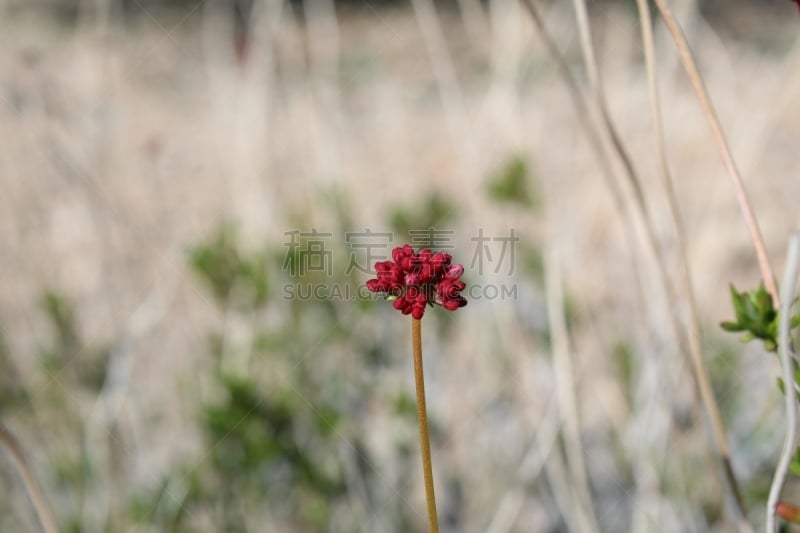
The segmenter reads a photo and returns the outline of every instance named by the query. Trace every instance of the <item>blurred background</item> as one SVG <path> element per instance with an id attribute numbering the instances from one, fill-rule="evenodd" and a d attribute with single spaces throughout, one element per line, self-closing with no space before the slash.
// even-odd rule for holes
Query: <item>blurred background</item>
<path id="1" fill-rule="evenodd" d="M 603 165 L 582 127 L 588 116 L 575 106 L 553 55 L 518 0 L 400 1 L 0 0 L 0 421 L 22 450 L 61 531 L 425 532 L 426 515 L 417 434 L 409 319 L 361 289 L 375 263 L 403 243 L 444 249 L 465 265 L 469 306 L 455 313 L 429 308 L 422 323 L 434 471 L 443 532 L 643 531 L 730 531 L 733 527 L 719 465 L 669 313 L 688 323 L 686 295 L 665 290 L 658 263 L 677 287 L 681 253 L 658 172 L 638 16 L 634 1 L 591 1 L 588 16 L 609 110 L 639 177 L 660 256 L 652 255 L 618 161 Z M 759 525 L 784 432 L 777 357 L 718 328 L 733 316 L 728 285 L 754 290 L 761 280 L 751 243 L 703 115 L 660 20 L 655 18 L 655 40 L 667 151 L 683 227 L 707 363 L 750 519 Z M 789 231 L 798 226 L 800 118 L 800 14 L 785 0 L 673 1 L 742 172 L 776 272 L 781 273 Z M 537 9 L 589 106 L 593 107 L 572 3 L 541 1 Z M 0 454 L 0 532 L 41 531 L 13 453 Z M 784 499 L 800 495 L 792 481 Z"/>

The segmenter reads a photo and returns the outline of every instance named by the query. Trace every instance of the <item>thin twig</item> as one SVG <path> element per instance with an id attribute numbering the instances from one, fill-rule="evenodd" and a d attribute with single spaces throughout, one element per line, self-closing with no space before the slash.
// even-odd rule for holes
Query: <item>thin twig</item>
<path id="1" fill-rule="evenodd" d="M 618 211 L 622 212 L 624 205 L 621 191 L 612 178 L 613 174 L 610 163 L 603 150 L 602 143 L 599 135 L 589 119 L 590 114 L 589 109 L 581 90 L 571 72 L 568 64 L 559 50 L 555 41 L 545 25 L 541 15 L 532 0 L 522 0 L 541 39 L 548 54 L 555 63 L 569 95 L 576 112 L 576 116 L 579 125 L 583 131 L 592 150 L 600 163 L 602 174 L 606 181 L 613 200 Z"/>
<path id="2" fill-rule="evenodd" d="M 464 23 L 465 28 L 470 40 L 474 43 L 484 43 L 487 38 L 488 29 L 483 15 L 483 10 L 480 0 L 458 0 L 459 10 Z"/>
<path id="3" fill-rule="evenodd" d="M 340 462 L 343 468 L 343 476 L 347 491 L 351 512 L 356 522 L 361 524 L 369 531 L 381 532 L 389 530 L 384 525 L 379 523 L 379 519 L 373 512 L 373 507 L 371 495 L 358 464 L 358 449 L 353 445 L 348 445 L 343 441 L 339 441 L 337 448 Z"/>
<path id="4" fill-rule="evenodd" d="M 618 186 L 611 177 L 612 173 L 608 155 L 598 134 L 589 120 L 589 108 L 584 99 L 581 91 L 560 51 L 546 28 L 533 0 L 522 0 L 528 10 L 549 54 L 555 62 L 576 108 L 579 121 L 601 165 L 602 172 L 619 212 L 624 211 L 624 204 Z M 671 285 L 656 243 L 654 228 L 648 217 L 645 200 L 630 158 L 627 154 L 607 112 L 603 111 L 605 107 L 601 88 L 595 87 L 595 95 L 598 105 L 601 109 L 601 118 L 611 143 L 622 161 L 629 182 L 633 189 L 639 216 L 638 223 L 642 225 L 646 236 L 647 250 L 658 270 L 659 278 L 667 297 L 671 296 Z M 698 360 L 702 363 L 702 353 L 698 351 L 699 343 L 689 342 L 689 350 L 694 349 L 694 356 L 690 356 L 694 370 L 692 374 L 703 407 L 709 419 L 714 421 L 711 428 L 716 442 L 723 442 L 722 447 L 717 446 L 727 481 L 735 498 L 739 493 L 738 487 L 730 462 L 727 441 L 717 406 L 708 379 L 698 379 L 698 369 L 704 369 L 703 365 L 697 365 Z M 683 339 L 674 307 L 670 305 L 668 312 L 668 322 L 674 337 L 683 343 Z M 599 73 L 595 77 L 596 67 L 588 67 L 590 76 L 599 83 Z M 590 46 L 587 63 L 595 64 Z M 714 474 L 718 479 L 718 471 L 714 469 Z M 704 382 L 707 386 L 703 387 L 699 384 Z"/>
<path id="5" fill-rule="evenodd" d="M 117 446 L 125 453 L 124 447 L 118 439 L 108 437 L 118 430 L 120 414 L 127 401 L 136 359 L 135 344 L 162 320 L 167 312 L 175 296 L 178 283 L 178 279 L 172 279 L 170 282 L 159 284 L 133 312 L 126 322 L 119 339 L 111 349 L 106 368 L 105 379 L 90 414 L 85 429 L 86 446 L 90 446 L 93 460 L 98 466 L 98 471 L 105 471 L 108 476 L 108 486 L 114 489 L 116 485 L 111 477 L 113 473 L 111 462 L 112 447 Z M 103 524 L 107 525 L 110 518 L 113 492 L 104 486 L 94 491 L 92 496 L 82 500 L 82 516 L 96 515 Z M 89 514 L 89 506 L 94 512 Z"/>
<path id="6" fill-rule="evenodd" d="M 590 148 L 600 166 L 600 173 L 611 196 L 614 206 L 615 212 L 620 214 L 625 212 L 625 202 L 622 191 L 615 179 L 609 156 L 603 148 L 603 144 L 597 129 L 590 119 L 589 107 L 584 96 L 554 38 L 548 30 L 540 13 L 532 0 L 521 0 L 529 14 L 536 30 L 545 47 L 547 54 L 556 65 L 560 76 L 567 89 L 568 94 L 575 109 L 575 116 L 579 126 L 585 136 Z M 622 224 L 624 235 L 632 257 L 633 266 L 636 267 L 636 237 L 631 224 Z M 637 269 L 634 268 L 635 287 L 640 307 L 644 307 L 644 301 L 642 283 Z"/>
<path id="7" fill-rule="evenodd" d="M 604 93 L 603 86 L 596 60 L 585 0 L 573 0 L 574 8 L 580 36 L 582 53 L 588 77 L 604 129 L 625 170 L 625 174 L 634 193 L 637 204 L 643 214 L 644 219 L 648 221 L 647 207 L 643 191 L 632 161 L 612 120 L 611 119 Z"/>
<path id="8" fill-rule="evenodd" d="M 577 493 L 576 501 L 582 520 L 580 526 L 580 531 L 598 531 L 599 529 L 592 503 L 580 432 L 580 418 L 577 399 L 577 393 L 569 345 L 567 324 L 564 314 L 564 300 L 559 261 L 555 251 L 551 249 L 546 257 L 546 285 L 548 318 L 552 340 L 552 346 L 558 403 L 564 426 L 565 451 L 573 487 Z"/>
<path id="9" fill-rule="evenodd" d="M 668 321 L 675 338 L 679 340 L 683 339 L 675 307 L 670 301 L 672 297 L 672 284 L 667 273 L 662 250 L 658 247 L 655 229 L 651 220 L 641 184 L 630 157 L 611 119 L 602 86 L 599 69 L 595 57 L 585 0 L 573 0 L 587 73 L 606 133 L 623 166 L 627 180 L 634 193 L 636 211 L 645 232 L 647 251 L 653 259 L 659 279 L 668 300 Z M 719 410 L 710 382 L 704 362 L 696 312 L 690 322 L 687 334 L 688 352 L 694 379 L 703 408 L 709 420 L 716 447 L 719 453 L 724 476 L 735 503 L 734 514 L 741 531 L 749 532 L 751 528 L 744 517 L 745 513 L 740 489 L 732 467 L 726 434 Z M 691 301 L 691 286 L 688 280 L 688 268 L 683 257 L 685 272 L 683 289 Z M 677 209 L 676 204 L 672 204 L 671 208 Z"/>
<path id="10" fill-rule="evenodd" d="M 557 441 L 559 432 L 558 405 L 556 399 L 551 399 L 545 415 L 534 432 L 534 437 L 516 472 L 514 484 L 505 493 L 487 528 L 485 533 L 506 533 L 510 531 L 525 503 L 525 486 L 533 483 L 549 460 Z M 564 509 L 564 515 L 568 513 L 569 509 Z"/>
<path id="11" fill-rule="evenodd" d="M 666 0 L 655 0 L 656 5 L 664 21 L 676 47 L 683 66 L 688 76 L 710 126 L 712 134 L 719 150 L 725 167 L 733 183 L 735 194 L 750 234 L 757 257 L 761 273 L 766 289 L 771 295 L 776 306 L 779 305 L 778 291 L 759 226 L 745 190 L 742 177 L 730 151 L 728 144 L 709 96 L 702 77 L 699 72 L 686 39 Z"/>
<path id="12" fill-rule="evenodd" d="M 648 89 L 654 133 L 654 141 L 659 173 L 667 199 L 668 209 L 676 240 L 681 271 L 680 286 L 688 308 L 688 319 L 687 332 L 690 351 L 700 391 L 708 408 L 718 412 L 703 356 L 699 319 L 687 254 L 686 241 L 677 200 L 667 159 L 663 131 L 663 126 L 657 76 L 651 14 L 647 0 L 637 0 L 648 81 Z M 748 532 L 751 528 L 744 518 L 745 514 L 742 495 L 731 464 L 730 453 L 719 413 L 710 416 L 723 464 L 723 470 L 737 506 L 739 528 Z"/>
<path id="13" fill-rule="evenodd" d="M 789 470 L 792 459 L 796 451 L 798 418 L 796 389 L 791 384 L 795 382 L 794 369 L 790 343 L 791 314 L 793 298 L 800 269 L 800 233 L 795 233 L 791 236 L 781 290 L 781 307 L 779 317 L 779 346 L 784 384 L 784 392 L 787 421 L 787 431 L 779 462 L 769 492 L 767 512 L 767 533 L 777 533 L 776 507 Z"/>
<path id="14" fill-rule="evenodd" d="M 474 142 L 469 125 L 467 110 L 455 67 L 445 39 L 437 13 L 435 3 L 431 0 L 412 0 L 411 4 L 431 63 L 447 125 L 453 145 L 460 152 L 457 161 L 462 176 L 470 175 L 475 152 L 472 148 Z"/>
<path id="15" fill-rule="evenodd" d="M 44 533 L 57 533 L 56 523 L 42 488 L 35 476 L 25 454 L 24 450 L 18 440 L 4 424 L 0 421 L 0 442 L 7 450 L 13 459 L 31 501 L 40 524 Z"/>
<path id="16" fill-rule="evenodd" d="M 667 158 L 663 133 L 663 125 L 656 67 L 654 41 L 652 29 L 652 20 L 647 0 L 637 0 L 637 5 L 640 17 L 640 22 L 648 82 L 648 92 L 653 124 L 654 142 L 659 172 L 664 189 L 667 194 L 670 213 L 677 239 L 681 248 L 681 257 L 685 258 L 684 244 L 685 240 L 679 213 L 678 204 L 673 186 Z M 681 262 L 686 266 L 686 261 Z"/>
<path id="17" fill-rule="evenodd" d="M 432 470 L 430 447 L 430 441 L 428 429 L 425 396 L 423 363 L 421 341 L 421 320 L 412 318 L 412 338 L 415 378 L 420 439 L 425 487 L 430 533 L 438 533 L 438 524 Z"/>

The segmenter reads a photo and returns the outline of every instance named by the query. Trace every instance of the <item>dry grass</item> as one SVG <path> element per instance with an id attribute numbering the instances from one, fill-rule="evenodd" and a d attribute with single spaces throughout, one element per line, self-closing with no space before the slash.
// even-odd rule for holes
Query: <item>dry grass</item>
<path id="1" fill-rule="evenodd" d="M 42 373 L 33 355 L 49 334 L 35 305 L 42 287 L 57 287 L 76 301 L 81 329 L 90 340 L 126 339 L 118 364 L 131 366 L 123 385 L 100 398 L 74 397 L 101 440 L 108 419 L 121 420 L 130 482 L 142 486 L 186 453 L 201 453 L 185 390 L 204 369 L 205 333 L 223 319 L 186 270 L 186 250 L 224 219 L 239 221 L 250 244 L 269 240 L 280 245 L 291 228 L 337 231 L 324 199 L 334 188 L 350 201 L 354 230 L 385 227 L 387 207 L 411 203 L 431 187 L 449 192 L 464 214 L 455 229 L 463 262 L 471 260 L 471 238 L 482 226 L 488 235 L 508 235 L 508 228 L 558 251 L 567 301 L 581 318 L 569 324 L 569 345 L 593 507 L 601 530 L 707 530 L 705 507 L 720 503 L 713 483 L 693 470 L 705 464 L 708 445 L 701 420 L 678 424 L 693 403 L 691 383 L 667 324 L 669 309 L 641 233 L 628 240 L 619 214 L 552 62 L 518 2 L 498 0 L 464 18 L 456 10 L 431 11 L 431 1 L 419 0 L 407 9 L 361 9 L 342 12 L 336 25 L 321 1 L 305 26 L 288 6 L 262 1 L 248 65 L 235 64 L 228 21 L 203 8 L 155 18 L 139 12 L 124 29 L 86 9 L 72 26 L 40 12 L 0 6 L 0 322 L 26 388 L 33 390 L 59 386 Z M 452 346 L 426 346 L 426 366 L 430 415 L 447 430 L 448 439 L 433 446 L 438 492 L 448 474 L 462 476 L 465 531 L 537 531 L 552 524 L 555 505 L 569 510 L 574 450 L 564 451 L 536 434 L 552 409 L 556 366 L 545 343 L 531 333 L 542 317 L 540 290 L 518 276 L 521 301 L 475 301 L 455 320 L 462 333 Z M 727 421 L 734 465 L 747 487 L 752 522 L 759 523 L 764 510 L 756 490 L 768 483 L 782 435 L 777 361 L 718 333 L 717 322 L 730 317 L 727 284 L 753 288 L 759 281 L 758 265 L 707 126 L 661 24 L 655 21 L 665 139 L 707 355 L 712 358 L 725 343 L 744 354 L 734 379 L 743 398 Z M 713 26 L 690 10 L 689 38 L 749 193 L 773 264 L 782 264 L 787 234 L 798 225 L 797 147 L 800 142 L 800 46 L 783 38 L 797 20 L 777 21 L 766 8 L 739 24 L 735 17 Z M 608 108 L 638 170 L 668 275 L 679 270 L 678 250 L 654 155 L 646 76 L 636 15 L 611 4 L 590 11 Z M 486 178 L 512 156 L 529 156 L 546 207 L 541 214 L 499 207 L 484 194 Z M 47 432 L 48 413 L 24 421 L 11 412 L 3 416 L 25 444 L 46 490 L 60 514 L 74 502 L 48 473 L 49 453 L 67 444 Z M 571 10 L 555 4 L 545 9 L 545 22 L 580 78 L 578 34 Z M 631 345 L 638 364 L 631 391 L 626 391 L 615 370 L 612 348 L 619 340 Z M 35 527 L 22 489 L 2 462 L 2 487 L 19 522 Z M 410 359 L 398 364 L 385 383 L 400 389 L 409 384 Z M 390 438 L 378 429 L 370 439 L 378 458 Z M 424 516 L 421 483 L 408 504 Z M 392 427 L 378 408 L 371 414 L 375 428 Z M 723 411 L 734 392 L 715 390 Z M 348 372 L 358 373 L 346 356 L 332 353 Z M 529 467 L 533 449 L 542 457 L 542 469 Z M 763 26 L 774 25 L 773 41 L 764 38 Z M 503 500 L 512 513 L 495 519 Z M 445 510 L 456 497 L 442 489 Z M 518 480 L 518 470 L 531 473 L 531 479 Z M 533 481 L 542 471 L 549 483 Z"/>

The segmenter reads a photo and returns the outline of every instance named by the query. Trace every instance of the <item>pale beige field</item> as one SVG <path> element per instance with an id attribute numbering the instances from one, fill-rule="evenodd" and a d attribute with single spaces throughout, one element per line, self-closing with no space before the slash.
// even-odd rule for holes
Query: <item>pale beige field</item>
<path id="1" fill-rule="evenodd" d="M 33 407 L 0 409 L 0 417 L 24 445 L 63 531 L 160 531 L 162 526 L 131 521 L 122 502 L 185 459 L 207 455 L 193 410 L 198 398 L 214 398 L 207 344 L 209 331 L 222 328 L 234 347 L 248 343 L 252 321 L 222 313 L 188 268 L 187 251 L 225 220 L 239 224 L 246 247 L 284 247 L 287 231 L 385 231 L 390 208 L 416 205 L 436 189 L 457 206 L 460 216 L 453 224 L 457 259 L 469 264 L 479 228 L 496 237 L 513 229 L 550 259 L 540 284 L 521 274 L 471 274 L 470 282 L 518 286 L 518 299 L 476 299 L 452 318 L 453 335 L 440 340 L 433 325 L 425 330 L 428 407 L 442 435 L 433 445 L 441 514 L 445 531 L 541 531 L 586 530 L 577 513 L 580 480 L 570 447 L 571 424 L 577 424 L 599 531 L 730 531 L 709 457 L 709 437 L 694 405 L 690 375 L 665 320 L 669 307 L 641 232 L 627 212 L 618 212 L 557 70 L 520 4 L 510 0 L 441 8 L 434 18 L 428 0 L 404 7 L 343 7 L 334 18 L 329 1 L 312 2 L 305 21 L 282 2 L 257 2 L 251 51 L 245 62 L 235 61 L 231 23 L 220 9 L 190 3 L 166 13 L 134 2 L 123 26 L 116 2 L 85 2 L 74 21 L 19 2 L 0 2 L 0 326 L 14 370 L 0 370 L 0 384 L 24 388 Z M 778 359 L 721 331 L 717 323 L 732 317 L 727 285 L 754 289 L 760 278 L 753 248 L 709 129 L 662 25 L 656 24 L 656 41 L 668 158 L 688 240 L 687 249 L 709 363 L 753 523 L 762 527 L 766 494 L 784 433 Z M 774 270 L 781 276 L 789 233 L 800 226 L 798 163 L 800 151 L 800 18 L 790 3 L 772 3 L 709 19 L 689 5 L 676 5 L 758 217 Z M 669 276 L 678 277 L 678 252 L 656 163 L 636 5 L 590 5 L 595 42 L 611 114 L 640 176 Z M 366 531 L 426 530 L 414 424 L 398 426 L 386 405 L 371 401 L 364 411 L 346 416 L 337 438 L 346 464 L 352 434 L 363 435 L 382 491 L 366 502 L 356 480 L 348 487 L 349 511 Z M 414 391 L 406 321 L 377 302 L 364 318 L 350 322 L 359 336 L 374 334 L 391 346 L 391 364 L 367 376 L 347 344 L 329 346 L 310 315 L 299 332 L 317 349 L 299 355 L 315 374 L 360 383 L 366 375 L 380 391 Z M 37 302 L 48 287 L 73 301 L 79 330 L 89 343 L 113 346 L 105 384 L 97 395 L 70 389 L 66 378 L 43 370 L 38 355 L 53 334 Z M 486 194 L 486 183 L 512 156 L 526 157 L 542 206 L 535 210 L 497 204 Z M 0 459 L 0 531 L 37 531 L 38 523 L 11 460 Z M 567 376 L 541 334 L 547 327 L 547 294 L 560 275 L 570 311 Z M 567 2 L 542 6 L 546 22 L 588 95 L 573 11 Z M 64 426 L 81 428 L 85 449 L 100 473 L 82 489 L 58 480 L 56 462 L 80 446 Z M 390 451 L 399 434 L 411 444 L 410 484 L 402 497 L 388 488 L 405 473 Z M 249 531 L 303 531 L 302 527 L 264 508 L 247 520 Z M 630 346 L 636 363 L 630 391 L 622 382 L 612 353 L 620 341 Z M 75 416 L 64 425 L 43 396 L 61 386 Z M 260 381 L 283 382 L 291 373 L 278 363 L 255 362 Z M 254 321 L 278 325 L 291 306 L 279 300 Z M 219 531 L 208 510 L 188 519 L 187 531 Z M 396 496 L 413 520 L 400 527 L 387 508 Z M 351 531 L 336 514 L 321 531 Z M 123 454 L 108 458 L 108 428 Z M 348 225 L 342 228 L 333 197 L 344 202 Z M 579 420 L 570 416 L 568 399 L 576 400 Z M 629 187 L 623 186 L 626 207 L 634 202 Z M 334 303 L 343 317 L 353 303 Z M 679 316 L 685 321 L 685 302 L 678 297 Z M 66 528 L 77 514 L 81 529 Z"/>

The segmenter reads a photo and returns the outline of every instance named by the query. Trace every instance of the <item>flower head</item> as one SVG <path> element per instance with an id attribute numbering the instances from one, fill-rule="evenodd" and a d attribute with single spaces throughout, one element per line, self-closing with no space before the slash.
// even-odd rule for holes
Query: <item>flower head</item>
<path id="1" fill-rule="evenodd" d="M 394 298 L 393 306 L 404 314 L 411 314 L 414 319 L 421 319 L 427 306 L 442 305 L 445 309 L 453 311 L 466 305 L 467 301 L 460 293 L 466 288 L 466 284 L 459 279 L 464 270 L 462 265 L 452 263 L 452 258 L 449 254 L 423 249 L 417 253 L 407 244 L 392 251 L 393 261 L 384 261 L 375 263 L 376 278 L 367 281 L 366 286 L 371 292 L 382 293 Z"/>

